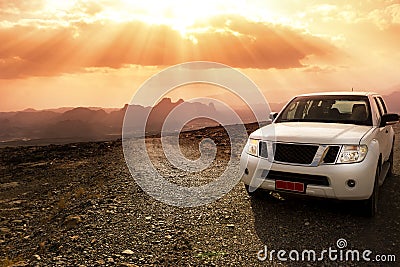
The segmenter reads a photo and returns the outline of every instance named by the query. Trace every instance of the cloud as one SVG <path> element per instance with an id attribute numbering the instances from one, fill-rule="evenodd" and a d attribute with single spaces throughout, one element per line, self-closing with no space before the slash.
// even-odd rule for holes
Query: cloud
<path id="1" fill-rule="evenodd" d="M 381 29 L 385 29 L 391 26 L 396 25 L 400 25 L 400 4 L 393 4 L 391 5 L 384 7 L 386 8 L 376 9 L 374 10 L 369 13 L 369 18 Z"/>
<path id="2" fill-rule="evenodd" d="M 148 66 L 157 65 L 169 65 L 196 60 L 214 61 L 240 68 L 277 68 L 281 69 L 303 67 L 301 60 L 309 56 L 328 57 L 336 57 L 340 52 L 329 42 L 296 29 L 269 23 L 253 22 L 239 16 L 219 16 L 207 22 L 207 30 L 199 30 L 203 25 L 196 25 L 188 31 L 186 36 L 166 25 L 151 25 L 138 21 L 116 23 L 108 21 L 97 21 L 92 23 L 76 22 L 71 22 L 68 26 L 40 27 L 35 26 L 34 21 L 28 26 L 17 26 L 0 28 L 0 78 L 5 79 L 22 78 L 32 76 L 51 76 L 67 72 L 79 72 L 92 67 L 103 67 L 120 68 L 126 65 L 133 64 Z M 101 7 L 93 6 L 85 7 L 87 12 L 94 13 L 99 11 Z"/>
<path id="3" fill-rule="evenodd" d="M 45 3 L 45 1 L 43 0 L 32 0 L 28 1 L 24 0 L 15 0 L 11 1 L 7 0 L 0 0 L 0 9 L 4 10 L 5 9 L 13 9 L 21 11 L 25 11 L 34 9 L 38 9 L 42 8 Z"/>
<path id="4" fill-rule="evenodd" d="M 347 68 L 343 66 L 322 66 L 314 65 L 310 65 L 302 69 L 303 72 L 316 73 L 333 73 L 342 70 Z"/>

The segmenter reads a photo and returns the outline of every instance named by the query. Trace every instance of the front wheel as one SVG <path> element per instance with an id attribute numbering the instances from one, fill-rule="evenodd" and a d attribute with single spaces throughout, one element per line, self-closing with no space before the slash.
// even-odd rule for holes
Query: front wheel
<path id="1" fill-rule="evenodd" d="M 379 166 L 377 166 L 375 178 L 374 186 L 372 194 L 369 199 L 365 200 L 363 204 L 364 204 L 364 212 L 366 216 L 370 217 L 374 217 L 378 210 L 378 205 L 379 185 Z"/>
<path id="2" fill-rule="evenodd" d="M 249 196 L 253 196 L 256 192 L 257 190 L 255 188 L 248 186 L 250 185 L 245 184 L 245 188 L 247 193 Z"/>

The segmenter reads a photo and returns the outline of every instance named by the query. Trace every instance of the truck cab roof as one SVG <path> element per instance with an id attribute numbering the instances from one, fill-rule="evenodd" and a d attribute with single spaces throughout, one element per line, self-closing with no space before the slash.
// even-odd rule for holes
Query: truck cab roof
<path id="1" fill-rule="evenodd" d="M 372 92 L 358 92 L 340 91 L 336 91 L 332 92 L 321 92 L 315 93 L 301 94 L 297 96 L 313 96 L 330 95 L 347 95 L 362 96 L 379 95 L 378 93 Z"/>

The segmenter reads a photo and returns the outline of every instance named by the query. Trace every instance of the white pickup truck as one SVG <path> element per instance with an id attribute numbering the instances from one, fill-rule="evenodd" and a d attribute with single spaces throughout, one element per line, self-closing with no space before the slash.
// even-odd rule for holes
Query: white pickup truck
<path id="1" fill-rule="evenodd" d="M 374 216 L 377 211 L 378 192 L 386 177 L 393 174 L 393 151 L 395 135 L 391 125 L 399 121 L 399 115 L 389 113 L 382 97 L 374 93 L 346 92 L 331 92 L 327 93 L 306 94 L 294 97 L 279 113 L 271 113 L 272 123 L 253 132 L 250 136 L 241 156 L 240 167 L 243 181 L 249 194 L 260 188 L 266 190 L 288 192 L 326 198 L 333 198 L 341 200 L 361 200 L 365 213 L 370 216 Z"/>

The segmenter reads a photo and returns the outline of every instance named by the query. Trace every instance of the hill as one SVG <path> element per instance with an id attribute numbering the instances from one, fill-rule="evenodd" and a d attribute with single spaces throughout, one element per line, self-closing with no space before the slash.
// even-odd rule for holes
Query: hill
<path id="1" fill-rule="evenodd" d="M 123 120 L 128 107 L 135 118 L 144 119 L 149 115 L 146 127 L 146 131 L 150 133 L 159 133 L 164 121 L 170 112 L 180 104 L 181 111 L 173 118 L 173 123 L 168 125 L 165 131 L 175 131 L 179 129 L 188 115 L 195 117 L 204 114 L 213 117 L 218 117 L 218 113 L 212 106 L 195 102 L 193 103 L 180 100 L 174 103 L 168 98 L 163 99 L 153 107 L 146 107 L 138 105 L 126 105 L 122 108 L 117 110 L 108 109 L 109 113 L 102 109 L 80 107 L 71 109 L 67 108 L 62 108 L 53 110 L 44 110 L 40 111 L 31 109 L 17 112 L 6 112 L 0 113 L 0 141 L 2 146 L 11 145 L 34 144 L 63 143 L 67 143 L 77 141 L 89 141 L 114 139 L 121 136 Z M 204 125 L 202 125 L 194 121 L 189 123 L 184 128 L 191 129 L 215 125 L 215 122 L 208 122 Z M 134 125 L 135 131 L 141 125 Z"/>

